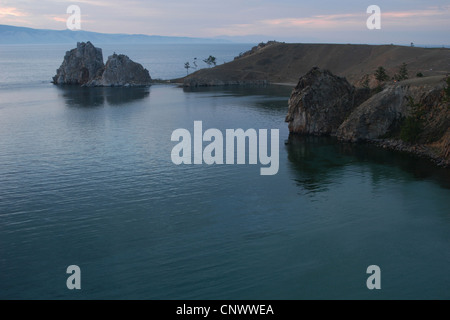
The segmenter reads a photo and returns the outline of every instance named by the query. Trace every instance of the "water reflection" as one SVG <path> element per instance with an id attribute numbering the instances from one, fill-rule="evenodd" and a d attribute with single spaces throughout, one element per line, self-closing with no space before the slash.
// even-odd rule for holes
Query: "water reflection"
<path id="1" fill-rule="evenodd" d="M 337 152 L 337 144 L 333 143 L 330 138 L 312 137 L 306 137 L 295 135 L 290 135 L 286 146 L 288 154 L 288 159 L 295 174 L 295 181 L 308 193 L 327 191 L 333 182 L 333 176 L 330 174 L 343 166 L 350 161 Z"/>
<path id="2" fill-rule="evenodd" d="M 225 96 L 243 97 L 246 96 L 257 96 L 286 97 L 287 100 L 290 97 L 293 87 L 281 85 L 268 85 L 264 86 L 250 85 L 245 86 L 227 86 L 205 87 L 187 87 L 183 88 L 183 92 L 208 93 L 221 93 Z"/>
<path id="3" fill-rule="evenodd" d="M 150 93 L 150 87 L 130 87 L 126 88 L 122 87 L 99 87 L 89 88 L 73 86 L 57 86 L 58 89 L 65 100 L 66 105 L 70 107 L 81 107 L 85 108 L 92 107 L 98 107 L 102 106 L 106 103 L 112 106 L 117 106 L 138 100 L 144 99 L 148 97 Z"/>
<path id="4" fill-rule="evenodd" d="M 222 98 L 233 98 L 232 104 L 244 108 L 248 108 L 255 109 L 266 114 L 276 115 L 280 114 L 282 120 L 287 112 L 288 101 L 292 91 L 292 87 L 280 85 L 252 86 L 228 86 L 183 88 L 183 92 L 196 94 L 198 98 L 203 98 L 212 100 Z"/>
<path id="5" fill-rule="evenodd" d="M 290 135 L 286 147 L 290 164 L 295 174 L 295 181 L 308 193 L 314 193 L 329 190 L 340 176 L 348 173 L 347 169 L 363 172 L 368 170 L 373 184 L 378 186 L 382 185 L 384 181 L 392 179 L 403 181 L 432 180 L 444 188 L 450 189 L 450 170 L 437 167 L 429 160 L 415 157 L 408 154 L 386 150 L 369 144 L 360 144 L 340 143 L 335 138 L 325 137 L 310 137 L 295 135 Z M 399 168 L 402 170 L 392 170 L 392 168 Z"/>

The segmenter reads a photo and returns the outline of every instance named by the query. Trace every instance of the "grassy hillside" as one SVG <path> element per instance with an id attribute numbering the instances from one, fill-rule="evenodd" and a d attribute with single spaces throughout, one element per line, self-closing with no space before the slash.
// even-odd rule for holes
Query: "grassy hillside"
<path id="1" fill-rule="evenodd" d="M 410 78 L 416 77 L 417 73 L 421 72 L 424 76 L 444 75 L 450 72 L 450 49 L 438 48 L 425 48 L 385 45 L 317 44 L 296 44 L 274 43 L 256 48 L 231 62 L 209 69 L 204 69 L 192 74 L 185 78 L 180 80 L 204 82 L 213 81 L 247 81 L 266 80 L 273 83 L 297 83 L 299 78 L 315 66 L 329 70 L 338 76 L 344 76 L 353 84 L 360 85 L 363 77 L 367 74 L 371 76 L 371 85 L 374 85 L 375 81 L 373 74 L 377 67 L 383 66 L 392 78 L 402 63 L 407 63 Z"/>

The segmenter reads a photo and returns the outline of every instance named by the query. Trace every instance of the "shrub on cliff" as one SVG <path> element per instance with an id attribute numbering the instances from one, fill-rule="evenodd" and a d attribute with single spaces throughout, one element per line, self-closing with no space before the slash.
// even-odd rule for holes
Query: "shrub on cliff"
<path id="1" fill-rule="evenodd" d="M 400 135 L 401 140 L 412 143 L 416 142 L 423 129 L 421 121 L 420 121 L 414 117 L 410 116 L 405 119 L 403 124 L 402 127 Z"/>
<path id="2" fill-rule="evenodd" d="M 448 87 L 444 88 L 444 101 L 446 102 L 450 102 L 450 77 L 447 77 L 446 80 L 447 86 Z"/>
<path id="3" fill-rule="evenodd" d="M 423 120 L 424 112 L 423 108 L 420 104 L 416 104 L 413 98 L 409 96 L 409 105 L 412 111 L 411 115 L 406 118 L 401 126 L 400 139 L 406 142 L 414 143 L 418 141 L 419 137 L 423 130 Z"/>
<path id="4" fill-rule="evenodd" d="M 362 80 L 362 87 L 366 89 L 369 89 L 370 87 L 370 79 L 368 74 L 364 75 L 364 76 Z"/>

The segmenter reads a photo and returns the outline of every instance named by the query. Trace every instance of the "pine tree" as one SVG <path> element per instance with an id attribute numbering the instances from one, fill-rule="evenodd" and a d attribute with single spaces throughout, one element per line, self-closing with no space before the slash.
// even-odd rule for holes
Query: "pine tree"
<path id="1" fill-rule="evenodd" d="M 387 81 L 389 78 L 384 67 L 380 66 L 375 72 L 375 74 L 374 74 L 376 79 L 379 83 Z"/>
<path id="2" fill-rule="evenodd" d="M 409 76 L 408 75 L 407 65 L 408 64 L 404 63 L 400 66 L 399 71 L 399 72 L 394 78 L 395 80 L 400 81 L 408 79 Z"/>

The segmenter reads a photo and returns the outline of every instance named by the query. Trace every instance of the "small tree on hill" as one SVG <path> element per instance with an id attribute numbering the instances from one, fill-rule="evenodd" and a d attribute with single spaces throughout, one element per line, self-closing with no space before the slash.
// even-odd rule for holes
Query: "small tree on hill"
<path id="1" fill-rule="evenodd" d="M 210 55 L 208 58 L 203 60 L 210 68 L 212 65 L 216 66 L 216 57 Z"/>
<path id="2" fill-rule="evenodd" d="M 388 76 L 384 67 L 381 66 L 375 71 L 375 75 L 374 73 L 376 80 L 380 83 L 384 82 L 388 80 L 389 80 L 389 76 Z"/>
<path id="3" fill-rule="evenodd" d="M 408 79 L 409 76 L 408 75 L 407 65 L 408 64 L 404 63 L 400 66 L 399 71 L 400 72 L 396 75 L 394 77 L 395 80 L 400 81 Z"/>
<path id="4" fill-rule="evenodd" d="M 189 70 L 191 67 L 189 62 L 186 62 L 184 66 L 184 67 L 187 71 L 187 75 L 189 75 Z"/>

